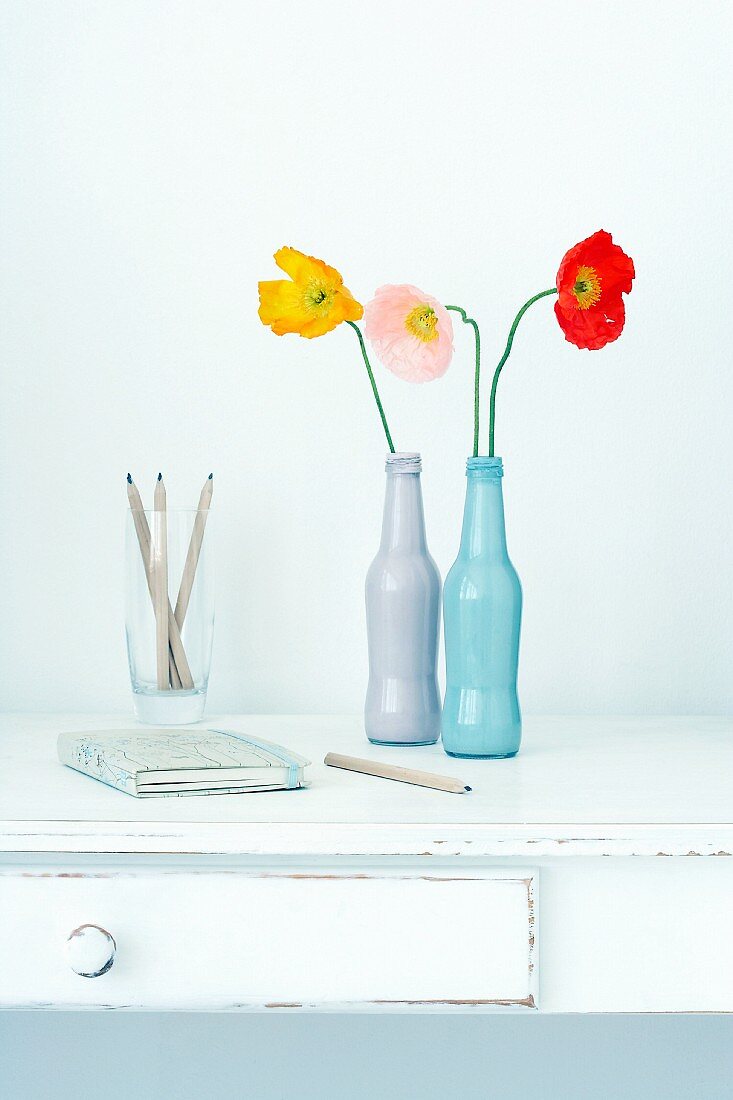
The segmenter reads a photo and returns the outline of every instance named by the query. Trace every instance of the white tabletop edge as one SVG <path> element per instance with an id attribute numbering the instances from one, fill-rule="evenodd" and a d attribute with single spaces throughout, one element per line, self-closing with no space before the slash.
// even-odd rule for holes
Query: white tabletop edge
<path id="1" fill-rule="evenodd" d="M 208 721 L 278 740 L 312 759 L 312 788 L 305 791 L 200 798 L 136 800 L 58 764 L 54 744 L 59 731 L 73 729 L 127 728 L 134 724 L 125 716 L 73 715 L 0 715 L 0 851 L 34 853 L 295 855 L 536 857 L 540 855 L 728 855 L 733 853 L 733 722 L 722 717 L 559 717 L 526 719 L 523 749 L 514 761 L 471 761 L 448 758 L 439 747 L 391 749 L 368 745 L 358 718 L 334 716 L 218 716 Z M 471 795 L 453 795 L 326 768 L 320 763 L 328 749 L 460 777 L 475 788 Z"/>

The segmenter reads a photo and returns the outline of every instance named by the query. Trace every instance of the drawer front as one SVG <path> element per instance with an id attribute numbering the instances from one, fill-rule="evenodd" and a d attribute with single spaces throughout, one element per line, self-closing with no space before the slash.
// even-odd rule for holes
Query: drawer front
<path id="1" fill-rule="evenodd" d="M 119 1007 L 201 1009 L 481 1005 L 536 1007 L 536 871 L 430 874 L 391 872 L 294 871 L 290 873 L 109 871 L 69 873 L 14 868 L 0 877 L 0 1006 L 5 1007 Z M 100 977 L 86 978 L 73 972 L 65 940 L 74 929 L 90 923 L 107 931 L 117 944 L 113 965 Z"/>

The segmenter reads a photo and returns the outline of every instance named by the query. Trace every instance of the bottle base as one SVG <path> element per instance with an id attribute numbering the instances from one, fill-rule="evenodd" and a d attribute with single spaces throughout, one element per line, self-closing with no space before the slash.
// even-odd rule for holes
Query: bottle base
<path id="1" fill-rule="evenodd" d="M 429 746 L 437 743 L 438 738 L 428 739 L 430 740 L 412 741 L 384 740 L 367 737 L 370 743 L 378 746 L 401 747 L 410 747 Z"/>
<path id="2" fill-rule="evenodd" d="M 502 753 L 466 753 L 454 752 L 444 749 L 447 755 L 451 757 L 463 759 L 507 759 L 515 757 L 518 753 L 518 749 L 512 752 Z"/>

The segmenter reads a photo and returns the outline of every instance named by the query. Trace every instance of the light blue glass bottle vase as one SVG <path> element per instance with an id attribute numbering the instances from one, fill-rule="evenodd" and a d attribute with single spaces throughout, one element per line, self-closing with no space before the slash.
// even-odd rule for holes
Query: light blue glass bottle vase
<path id="1" fill-rule="evenodd" d="M 502 489 L 503 466 L 501 458 L 476 457 L 467 460 L 467 489 L 460 550 L 444 584 L 444 615 L 446 662 L 446 691 L 442 722 L 443 747 L 449 755 L 458 757 L 501 758 L 516 756 L 521 742 L 521 720 L 516 686 L 522 600 L 520 581 L 507 555 Z"/>

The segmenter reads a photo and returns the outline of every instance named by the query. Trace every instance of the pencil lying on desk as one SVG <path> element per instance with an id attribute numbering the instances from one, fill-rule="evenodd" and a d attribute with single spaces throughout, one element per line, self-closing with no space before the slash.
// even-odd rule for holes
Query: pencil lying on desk
<path id="1" fill-rule="evenodd" d="M 329 752 L 324 759 L 325 765 L 397 781 L 441 790 L 451 793 L 464 793 L 472 789 L 457 779 L 440 775 L 343 755 Z"/>

